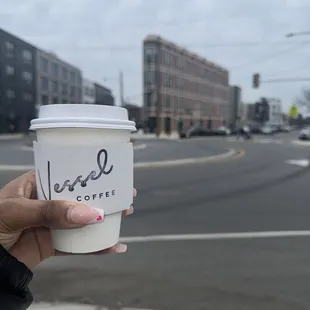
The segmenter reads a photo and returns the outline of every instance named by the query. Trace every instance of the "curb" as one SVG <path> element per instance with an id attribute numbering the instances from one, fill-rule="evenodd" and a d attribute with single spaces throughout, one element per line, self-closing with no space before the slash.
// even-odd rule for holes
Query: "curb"
<path id="1" fill-rule="evenodd" d="M 64 303 L 63 303 L 35 303 L 28 308 L 28 310 L 111 310 L 116 308 L 103 306 L 87 305 L 80 304 Z M 116 309 L 123 310 L 152 310 L 150 309 L 141 308 L 121 307 L 123 308 L 118 308 Z"/>
<path id="2" fill-rule="evenodd" d="M 298 140 L 294 140 L 293 139 L 292 144 L 308 147 L 310 147 L 310 141 L 302 141 Z"/>
<path id="3" fill-rule="evenodd" d="M 23 138 L 25 136 L 22 134 L 3 134 L 5 135 L 0 135 L 0 141 L 18 140 Z"/>
<path id="4" fill-rule="evenodd" d="M 239 152 L 234 149 L 230 149 L 228 152 L 216 155 L 206 157 L 190 158 L 174 160 L 147 162 L 135 163 L 134 166 L 135 169 L 152 168 L 169 167 L 196 164 L 214 162 L 220 161 L 239 154 L 243 154 L 243 151 L 239 151 Z M 5 171 L 9 172 L 14 171 L 27 171 L 35 168 L 31 165 L 0 165 L 0 171 Z"/>

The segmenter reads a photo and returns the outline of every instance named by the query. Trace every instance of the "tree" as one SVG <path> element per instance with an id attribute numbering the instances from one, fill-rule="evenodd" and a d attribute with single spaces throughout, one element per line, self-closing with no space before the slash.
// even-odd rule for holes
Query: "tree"
<path id="1" fill-rule="evenodd" d="M 303 88 L 301 97 L 296 100 L 296 104 L 300 107 L 305 108 L 310 112 L 310 88 Z"/>

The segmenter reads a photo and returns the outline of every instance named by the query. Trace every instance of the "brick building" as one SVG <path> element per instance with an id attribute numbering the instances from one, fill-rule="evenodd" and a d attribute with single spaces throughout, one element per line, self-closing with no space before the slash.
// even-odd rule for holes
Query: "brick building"
<path id="1" fill-rule="evenodd" d="M 170 135 L 175 134 L 181 130 L 185 130 L 195 124 L 200 124 L 206 128 L 215 128 L 227 123 L 229 115 L 229 74 L 227 70 L 158 36 L 150 35 L 143 40 L 143 72 L 144 76 L 143 80 L 144 98 L 144 119 L 150 132 L 156 132 L 159 134 Z"/>

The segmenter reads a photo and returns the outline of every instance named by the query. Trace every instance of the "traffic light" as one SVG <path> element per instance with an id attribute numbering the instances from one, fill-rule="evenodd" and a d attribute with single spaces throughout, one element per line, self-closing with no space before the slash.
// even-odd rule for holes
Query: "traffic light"
<path id="1" fill-rule="evenodd" d="M 254 75 L 253 73 L 253 81 L 252 79 L 253 88 L 259 88 L 260 84 L 260 75 L 259 73 L 255 73 Z"/>

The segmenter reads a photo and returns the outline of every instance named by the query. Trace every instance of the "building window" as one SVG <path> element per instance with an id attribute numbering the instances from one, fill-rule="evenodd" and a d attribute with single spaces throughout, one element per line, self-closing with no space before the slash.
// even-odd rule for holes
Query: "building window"
<path id="1" fill-rule="evenodd" d="M 58 77 L 58 65 L 53 63 L 52 66 L 52 74 L 54 77 Z"/>
<path id="2" fill-rule="evenodd" d="M 16 98 L 15 97 L 15 92 L 13 90 L 9 89 L 6 91 L 7 98 L 12 99 Z"/>
<path id="3" fill-rule="evenodd" d="M 70 88 L 70 96 L 71 98 L 75 96 L 75 88 L 76 87 L 72 86 Z"/>
<path id="4" fill-rule="evenodd" d="M 29 63 L 33 62 L 32 61 L 32 52 L 28 50 L 23 50 L 22 55 L 24 62 Z"/>
<path id="5" fill-rule="evenodd" d="M 6 74 L 9 76 L 11 76 L 15 74 L 15 70 L 14 66 L 8 65 L 6 67 Z"/>
<path id="6" fill-rule="evenodd" d="M 52 81 L 52 92 L 54 93 L 58 93 L 58 83 L 56 81 Z"/>
<path id="7" fill-rule="evenodd" d="M 68 72 L 64 67 L 62 70 L 62 76 L 63 80 L 67 80 L 68 78 Z"/>
<path id="8" fill-rule="evenodd" d="M 52 104 L 58 104 L 58 102 L 59 102 L 57 97 L 53 97 L 52 102 Z"/>
<path id="9" fill-rule="evenodd" d="M 66 100 L 62 100 L 62 104 L 67 104 L 69 102 Z"/>
<path id="10" fill-rule="evenodd" d="M 8 42 L 5 42 L 6 53 L 8 57 L 14 57 L 15 51 L 13 43 L 6 41 Z"/>
<path id="11" fill-rule="evenodd" d="M 42 105 L 48 105 L 48 96 L 46 95 L 42 95 L 41 97 L 41 101 Z"/>
<path id="12" fill-rule="evenodd" d="M 40 61 L 41 62 L 40 65 L 42 71 L 46 73 L 48 73 L 48 60 L 42 57 Z"/>
<path id="13" fill-rule="evenodd" d="M 48 91 L 48 79 L 45 77 L 41 77 L 41 90 L 46 91 Z"/>
<path id="14" fill-rule="evenodd" d="M 153 71 L 147 71 L 146 74 L 146 80 L 147 84 L 155 84 L 155 72 Z"/>
<path id="15" fill-rule="evenodd" d="M 33 78 L 32 73 L 26 71 L 22 73 L 22 76 L 23 80 L 24 80 L 29 83 L 31 83 Z"/>
<path id="16" fill-rule="evenodd" d="M 70 72 L 70 79 L 71 83 L 73 83 L 74 85 L 75 81 L 75 73 L 74 72 Z"/>
<path id="17" fill-rule="evenodd" d="M 33 98 L 32 94 L 28 93 L 25 93 L 23 96 L 24 100 L 27 101 L 32 101 L 33 99 Z"/>
<path id="18" fill-rule="evenodd" d="M 62 94 L 63 96 L 67 96 L 68 94 L 68 85 L 66 84 L 62 84 Z"/>
<path id="19" fill-rule="evenodd" d="M 155 64 L 156 62 L 156 52 L 155 48 L 147 47 L 145 49 L 145 60 L 146 64 Z"/>

